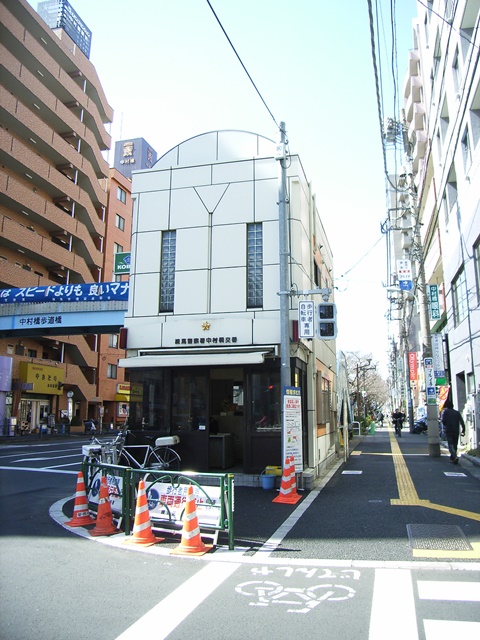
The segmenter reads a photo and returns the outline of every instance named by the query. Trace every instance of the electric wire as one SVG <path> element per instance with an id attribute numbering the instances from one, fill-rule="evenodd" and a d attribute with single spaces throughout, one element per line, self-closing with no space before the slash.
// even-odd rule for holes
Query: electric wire
<path id="1" fill-rule="evenodd" d="M 209 0 L 206 0 L 207 3 L 224 34 L 232 49 L 240 63 L 250 81 L 261 100 L 268 112 L 278 129 L 281 129 L 275 118 L 273 114 L 256 85 L 242 60 L 240 56 L 236 50 L 231 40 L 217 15 L 211 4 Z"/>

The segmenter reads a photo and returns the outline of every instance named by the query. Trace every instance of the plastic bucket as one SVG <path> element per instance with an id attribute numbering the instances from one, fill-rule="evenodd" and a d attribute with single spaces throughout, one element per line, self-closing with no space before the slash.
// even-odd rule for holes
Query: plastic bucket
<path id="1" fill-rule="evenodd" d="M 261 475 L 263 489 L 268 490 L 270 490 L 274 488 L 275 482 L 275 475 L 271 474 L 267 474 L 263 471 Z"/>

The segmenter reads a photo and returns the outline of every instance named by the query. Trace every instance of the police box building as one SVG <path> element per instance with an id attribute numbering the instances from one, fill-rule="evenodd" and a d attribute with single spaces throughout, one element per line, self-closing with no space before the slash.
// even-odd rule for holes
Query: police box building
<path id="1" fill-rule="evenodd" d="M 129 301 L 125 321 L 127 358 L 120 360 L 130 382 L 130 428 L 157 435 L 178 435 L 183 468 L 199 471 L 230 470 L 246 474 L 260 474 L 268 465 L 281 466 L 282 411 L 285 389 L 281 389 L 280 328 L 279 171 L 275 142 L 257 134 L 240 131 L 214 131 L 183 141 L 160 158 L 152 168 L 133 173 L 132 196 L 134 200 Z M 299 428 L 287 432 L 306 477 L 316 477 L 336 456 L 337 429 L 335 377 L 336 361 L 335 340 L 299 337 L 299 302 L 314 301 L 316 307 L 322 296 L 305 292 L 320 289 L 332 292 L 332 254 L 311 190 L 298 155 L 288 155 L 286 222 L 288 230 L 289 346 L 291 384 L 301 398 Z"/>

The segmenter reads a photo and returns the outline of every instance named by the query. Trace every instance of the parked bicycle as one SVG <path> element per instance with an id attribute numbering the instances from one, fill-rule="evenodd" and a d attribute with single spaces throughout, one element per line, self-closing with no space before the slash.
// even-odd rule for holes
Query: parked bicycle
<path id="1" fill-rule="evenodd" d="M 126 444 L 126 438 L 129 433 L 133 439 L 136 435 L 128 430 L 120 431 L 113 440 L 99 440 L 94 436 L 89 444 L 81 447 L 86 460 L 93 462 L 116 465 L 130 468 L 175 471 L 179 470 L 181 465 L 181 458 L 174 448 L 180 441 L 179 436 L 166 436 L 157 438 L 143 434 L 143 438 L 154 440 L 154 446 L 147 444 Z"/>

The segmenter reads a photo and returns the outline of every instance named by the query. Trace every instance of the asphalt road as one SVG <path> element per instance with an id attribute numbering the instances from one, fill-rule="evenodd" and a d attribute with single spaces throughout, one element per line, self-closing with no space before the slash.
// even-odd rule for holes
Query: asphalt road
<path id="1" fill-rule="evenodd" d="M 436 460 L 425 455 L 426 439 L 408 434 L 399 443 L 402 452 L 392 455 L 395 446 L 386 431 L 362 439 L 346 465 L 340 465 L 316 490 L 303 494 L 297 505 L 271 503 L 277 492 L 241 487 L 235 489 L 235 551 L 228 551 L 220 537 L 218 549 L 200 558 L 170 556 L 169 551 L 175 542 L 139 549 L 122 544 L 124 536 L 92 539 L 85 530 L 70 531 L 61 523 L 71 515 L 81 455 L 78 441 L 54 442 L 0 447 L 0 523 L 1 601 L 0 636 L 6 640 L 78 640 L 87 636 L 107 640 L 142 638 L 249 640 L 264 636 L 290 640 L 300 633 L 317 638 L 430 640 L 455 636 L 480 637 L 480 515 L 480 473 L 463 461 L 456 468 L 443 456 Z M 427 536 L 418 535 L 418 527 L 427 527 Z"/>

